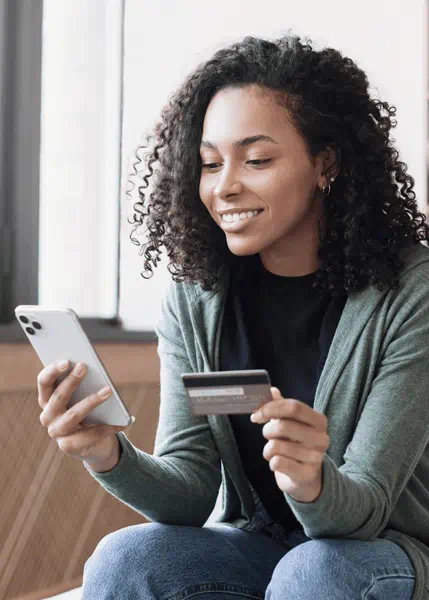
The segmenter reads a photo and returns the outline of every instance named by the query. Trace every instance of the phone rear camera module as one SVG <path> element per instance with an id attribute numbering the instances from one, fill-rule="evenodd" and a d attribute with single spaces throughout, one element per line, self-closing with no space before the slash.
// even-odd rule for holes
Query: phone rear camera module
<path id="1" fill-rule="evenodd" d="M 24 316 L 20 316 L 19 318 L 21 322 L 26 323 L 30 322 L 29 321 L 28 318 Z"/>
<path id="2" fill-rule="evenodd" d="M 34 329 L 33 329 L 30 327 L 26 327 L 26 330 L 29 334 L 34 335 L 35 335 L 35 333 Z"/>
<path id="3" fill-rule="evenodd" d="M 42 328 L 41 324 L 37 322 L 33 322 L 32 324 L 34 328 L 40 330 Z"/>

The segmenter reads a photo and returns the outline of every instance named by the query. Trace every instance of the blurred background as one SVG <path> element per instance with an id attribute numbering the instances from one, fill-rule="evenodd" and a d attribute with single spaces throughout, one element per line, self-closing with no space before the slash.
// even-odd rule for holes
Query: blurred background
<path id="1" fill-rule="evenodd" d="M 391 132 L 413 178 L 420 210 L 428 213 L 429 149 L 428 101 L 429 95 L 427 0 L 415 0 L 404 9 L 404 0 L 317 1 L 267 0 L 219 0 L 215 3 L 202 3 L 197 0 L 158 1 L 128 0 L 0 0 L 0 173 L 0 438 L 2 446 L 0 469 L 0 600 L 36 600 L 53 597 L 78 599 L 84 564 L 102 537 L 124 526 L 145 522 L 144 518 L 112 497 L 93 481 L 80 462 L 64 455 L 40 425 L 36 378 L 43 366 L 14 318 L 14 308 L 21 303 L 71 307 L 77 314 L 136 422 L 126 432 L 131 441 L 143 450 L 152 453 L 158 416 L 159 368 L 154 329 L 169 276 L 165 253 L 151 280 L 142 279 L 143 261 L 138 248 L 130 241 L 132 209 L 142 179 L 131 177 L 137 146 L 151 130 L 169 96 L 191 70 L 221 47 L 249 35 L 274 38 L 288 31 L 311 38 L 317 48 L 331 45 L 352 58 L 368 75 L 375 96 L 397 107 L 397 127 Z"/>

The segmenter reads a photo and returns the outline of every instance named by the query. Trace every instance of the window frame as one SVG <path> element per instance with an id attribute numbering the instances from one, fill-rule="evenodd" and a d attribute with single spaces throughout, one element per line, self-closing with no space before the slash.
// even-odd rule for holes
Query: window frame
<path id="1" fill-rule="evenodd" d="M 38 304 L 39 270 L 40 137 L 42 56 L 43 0 L 0 0 L 0 82 L 2 91 L 0 106 L 0 289 L 0 343 L 23 342 L 28 340 L 14 314 L 14 308 L 20 304 Z M 92 342 L 153 342 L 158 339 L 154 331 L 131 331 L 122 328 L 122 320 L 117 316 L 111 319 L 97 318 L 80 318 L 81 323 Z M 122 73 L 123 60 L 124 4 L 122 14 Z M 122 137 L 122 112 L 119 145 Z M 119 299 L 119 275 L 116 290 Z M 118 263 L 120 256 L 118 247 Z"/>

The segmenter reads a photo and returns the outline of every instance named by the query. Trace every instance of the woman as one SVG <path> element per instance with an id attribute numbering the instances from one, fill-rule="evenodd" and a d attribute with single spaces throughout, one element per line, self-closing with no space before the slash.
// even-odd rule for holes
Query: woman
<path id="1" fill-rule="evenodd" d="M 330 47 L 317 51 L 297 36 L 288 35 L 272 42 L 251 37 L 220 50 L 191 74 L 163 110 L 147 166 L 146 187 L 155 161 L 160 163 L 149 199 L 140 186 L 133 231 L 146 220 L 149 241 L 144 245 L 145 277 L 159 261 L 159 248 L 165 245 L 174 277 L 165 296 L 157 329 L 161 367 L 161 406 L 154 455 L 148 455 L 132 445 L 124 433 L 110 432 L 114 450 L 84 463 L 91 475 L 108 491 L 153 522 L 123 529 L 105 537 L 85 566 L 83 598 L 212 599 L 264 598 L 269 599 L 429 599 L 429 406 L 429 248 L 429 228 L 415 201 L 414 182 L 388 138 L 396 109 L 369 96 L 367 75 L 351 60 Z M 182 372 L 246 369 L 267 368 L 273 381 L 272 400 L 263 406 L 261 415 L 191 415 L 180 376 Z M 206 524 L 222 484 L 222 513 L 214 524 Z"/>

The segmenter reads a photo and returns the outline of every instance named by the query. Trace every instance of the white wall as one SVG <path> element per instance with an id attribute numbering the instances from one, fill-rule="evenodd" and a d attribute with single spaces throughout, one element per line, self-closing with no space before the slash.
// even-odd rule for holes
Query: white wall
<path id="1" fill-rule="evenodd" d="M 143 268 L 143 259 L 129 239 L 131 227 L 125 220 L 132 215 L 132 203 L 139 199 L 135 192 L 131 203 L 123 191 L 129 188 L 127 177 L 131 171 L 132 157 L 143 132 L 149 131 L 167 97 L 196 65 L 207 59 L 219 48 L 249 35 L 273 38 L 278 37 L 291 27 L 295 34 L 311 38 L 317 48 L 328 46 L 336 48 L 352 58 L 367 73 L 375 95 L 396 106 L 398 125 L 393 134 L 402 159 L 409 165 L 409 172 L 416 180 L 415 189 L 420 206 L 424 210 L 426 194 L 426 138 L 427 124 L 426 105 L 427 83 L 426 2 L 422 0 L 406 3 L 406 11 L 404 0 L 362 0 L 358 2 L 302 0 L 298 3 L 294 0 L 247 0 L 246 5 L 240 0 L 218 0 L 212 3 L 203 3 L 198 0 L 182 0 L 178 2 L 144 2 L 140 0 L 127 0 L 125 35 L 125 72 L 122 173 L 123 177 L 121 233 L 121 290 L 120 313 L 127 328 L 152 330 L 158 317 L 160 300 L 170 275 L 166 269 L 167 262 L 165 253 L 151 280 L 145 280 L 139 275 Z"/>

